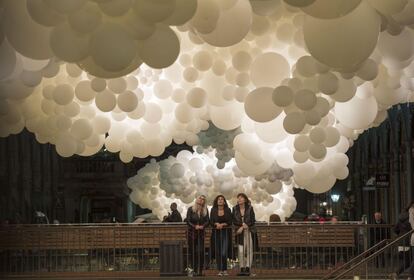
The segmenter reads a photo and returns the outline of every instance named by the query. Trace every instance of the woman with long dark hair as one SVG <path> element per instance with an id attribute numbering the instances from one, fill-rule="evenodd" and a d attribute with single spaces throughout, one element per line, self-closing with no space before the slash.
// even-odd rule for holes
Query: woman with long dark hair
<path id="1" fill-rule="evenodd" d="M 232 255 L 232 234 L 230 225 L 232 224 L 232 216 L 231 211 L 224 196 L 219 194 L 214 200 L 210 215 L 210 222 L 213 228 L 212 232 L 211 241 L 211 256 L 216 259 L 217 267 L 219 271 L 218 276 L 227 276 L 227 258 Z"/>
<path id="2" fill-rule="evenodd" d="M 255 214 L 247 195 L 243 193 L 239 193 L 237 196 L 237 205 L 233 209 L 233 223 L 236 227 L 236 235 L 235 239 L 238 246 L 238 256 L 240 264 L 240 271 L 239 276 L 250 276 L 250 269 L 253 259 L 254 251 L 256 251 L 258 247 L 258 241 L 256 229 L 255 224 Z"/>
<path id="3" fill-rule="evenodd" d="M 188 227 L 188 236 L 189 259 L 189 263 L 194 272 L 196 276 L 201 276 L 204 263 L 204 253 L 205 255 L 204 245 L 205 229 L 209 223 L 209 218 L 207 206 L 206 202 L 206 198 L 204 195 L 200 195 L 195 201 L 194 205 L 189 208 L 186 216 L 186 220 Z"/>

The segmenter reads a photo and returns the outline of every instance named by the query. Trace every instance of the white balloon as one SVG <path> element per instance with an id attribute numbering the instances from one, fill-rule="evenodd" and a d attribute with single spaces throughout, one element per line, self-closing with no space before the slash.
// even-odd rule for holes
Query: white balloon
<path id="1" fill-rule="evenodd" d="M 290 66 L 286 59 L 282 56 L 280 54 L 268 52 L 260 55 L 254 60 L 251 66 L 251 79 L 253 84 L 257 87 L 274 87 L 278 86 L 283 79 L 289 77 L 290 73 Z"/>
<path id="2" fill-rule="evenodd" d="M 214 46 L 221 47 L 227 47 L 235 44 L 241 41 L 246 35 L 249 32 L 252 20 L 252 9 L 249 1 L 237 1 L 235 5 L 231 8 L 227 10 L 222 10 L 218 19 L 216 23 L 215 27 L 211 33 L 200 33 L 199 36 L 205 41 L 209 44 Z"/>
<path id="3" fill-rule="evenodd" d="M 346 126 L 353 129 L 364 129 L 368 128 L 371 123 L 375 120 L 378 110 L 378 106 L 375 97 L 372 96 L 368 98 L 364 99 L 354 96 L 351 100 L 345 103 L 335 103 L 335 114 L 337 119 Z"/>
<path id="4" fill-rule="evenodd" d="M 262 87 L 256 89 L 249 93 L 245 101 L 244 107 L 247 115 L 253 120 L 259 122 L 268 122 L 276 118 L 282 111 L 282 109 L 274 104 L 272 100 L 273 89 L 268 87 Z"/>
<path id="5" fill-rule="evenodd" d="M 287 114 L 284 120 L 283 124 L 284 128 L 288 133 L 292 134 L 296 134 L 303 130 L 306 124 L 304 115 L 300 112 L 292 112 Z"/>
<path id="6" fill-rule="evenodd" d="M 285 116 L 283 112 L 282 114 L 277 117 L 273 120 L 268 122 L 262 123 L 255 123 L 254 125 L 256 133 L 259 138 L 265 142 L 270 143 L 277 143 L 283 141 L 288 135 L 284 129 L 283 128 L 283 121 Z"/>

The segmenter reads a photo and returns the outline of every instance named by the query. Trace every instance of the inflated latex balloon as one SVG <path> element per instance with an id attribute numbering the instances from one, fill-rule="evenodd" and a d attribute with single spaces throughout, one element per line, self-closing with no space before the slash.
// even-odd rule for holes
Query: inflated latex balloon
<path id="1" fill-rule="evenodd" d="M 2 80 L 6 78 L 13 73 L 14 70 L 16 65 L 16 55 L 14 50 L 13 49 L 6 40 L 0 45 L 0 60 L 2 61 L 2 65 L 0 69 L 0 80 Z"/>
<path id="2" fill-rule="evenodd" d="M 251 66 L 251 77 L 253 84 L 257 87 L 275 87 L 279 85 L 282 80 L 288 77 L 289 70 L 290 68 L 289 64 L 285 58 L 279 54 L 275 53 L 265 53 L 258 56 L 253 62 Z"/>
<path id="3" fill-rule="evenodd" d="M 57 57 L 68 62 L 77 62 L 82 60 L 86 58 L 89 54 L 89 37 L 85 35 L 79 33 L 74 30 L 67 24 L 62 24 L 52 29 L 50 36 L 50 45 L 52 50 L 56 57 Z"/>
<path id="4" fill-rule="evenodd" d="M 284 2 L 292 6 L 297 7 L 305 7 L 310 5 L 316 1 L 317 0 L 284 0 Z"/>
<path id="5" fill-rule="evenodd" d="M 361 0 L 318 0 L 314 1 L 301 1 L 303 6 L 302 5 L 302 10 L 307 14 L 315 18 L 328 19 L 338 18 L 344 16 L 349 13 L 353 11 L 361 2 Z M 290 4 L 294 1 L 288 2 L 286 3 Z M 309 2 L 313 2 L 309 4 Z"/>
<path id="6" fill-rule="evenodd" d="M 272 100 L 273 89 L 268 87 L 261 87 L 251 92 L 247 97 L 245 103 L 245 110 L 247 115 L 253 120 L 259 122 L 267 122 L 272 120 L 276 118 L 282 111 L 282 109 L 274 104 Z"/>
<path id="7" fill-rule="evenodd" d="M 283 123 L 284 115 L 282 112 L 282 114 L 275 118 L 275 119 L 268 122 L 262 123 L 255 123 L 255 130 L 258 137 L 265 142 L 270 143 L 277 143 L 287 138 L 287 134 L 283 128 Z"/>
<path id="8" fill-rule="evenodd" d="M 405 29 L 397 36 L 393 36 L 386 32 L 382 32 L 379 39 L 378 45 L 378 49 L 381 54 L 384 58 L 389 59 L 400 61 L 405 61 L 409 59 L 413 56 L 414 52 L 414 47 L 413 43 L 414 39 L 414 34 L 413 30 L 409 29 Z"/>
<path id="9" fill-rule="evenodd" d="M 107 90 L 97 93 L 95 100 L 96 105 L 100 111 L 101 110 L 103 112 L 109 112 L 113 110 L 115 108 L 116 104 L 116 98 L 114 94 Z"/>
<path id="10" fill-rule="evenodd" d="M 130 112 L 136 109 L 136 108 L 138 104 L 138 99 L 135 93 L 130 91 L 118 95 L 120 96 L 117 97 L 117 104 L 120 109 L 125 112 Z"/>
<path id="11" fill-rule="evenodd" d="M 286 86 L 280 86 L 274 89 L 272 96 L 272 99 L 275 105 L 279 106 L 280 107 L 286 107 L 290 105 L 293 102 L 294 98 L 294 94 L 292 90 L 292 89 Z"/>
<path id="12" fill-rule="evenodd" d="M 246 35 L 250 29 L 251 24 L 252 20 L 252 9 L 249 1 L 241 0 L 237 0 L 233 6 L 228 9 L 223 9 L 220 14 L 215 24 L 215 26 L 212 32 L 206 33 L 200 33 L 200 37 L 209 44 L 215 46 L 221 47 L 225 47 L 233 45 L 241 41 Z M 225 2 L 232 2 L 230 1 L 224 1 Z M 217 1 L 219 3 L 223 1 Z"/>
<path id="13" fill-rule="evenodd" d="M 193 88 L 187 95 L 187 100 L 188 104 L 195 108 L 199 108 L 204 106 L 206 102 L 207 98 L 207 96 L 205 90 L 201 88 Z"/>
<path id="14" fill-rule="evenodd" d="M 133 39 L 128 34 L 120 25 L 105 23 L 98 27 L 96 31 L 91 37 L 90 46 L 92 57 L 95 63 L 107 71 L 113 72 L 120 71 L 128 67 L 137 54 L 137 46 Z M 122 47 L 122 51 L 116 51 L 120 44 Z"/>
<path id="15" fill-rule="evenodd" d="M 150 37 L 143 41 L 138 44 L 138 48 L 142 61 L 152 68 L 156 68 L 158 69 L 167 67 L 171 65 L 176 59 L 178 57 L 180 45 L 178 37 L 172 29 L 168 27 L 164 27 L 161 25 Z M 168 48 L 164 47 L 168 45 Z"/>
<path id="16" fill-rule="evenodd" d="M 350 13 L 342 17 L 328 20 L 324 19 L 319 19 L 308 16 L 305 18 L 304 29 L 304 34 L 306 46 L 313 57 L 322 63 L 339 70 L 348 71 L 353 71 L 371 55 L 377 43 L 380 30 L 380 18 L 373 8 L 363 1 L 357 8 Z M 354 1 L 342 1 L 345 2 L 356 2 Z M 359 26 L 364 26 L 364 28 L 359 28 Z M 323 2 L 331 2 L 328 0 Z"/>
<path id="17" fill-rule="evenodd" d="M 61 84 L 63 85 L 59 85 L 54 89 L 53 94 L 53 98 L 56 103 L 60 105 L 65 105 L 70 104 L 74 97 L 74 93 L 73 89 L 70 85 L 66 84 Z"/>
<path id="18" fill-rule="evenodd" d="M 376 99 L 372 96 L 366 99 L 362 99 L 356 96 L 348 102 L 344 103 L 336 103 L 335 108 L 335 114 L 338 120 L 346 126 L 353 129 L 359 129 L 363 128 L 367 126 L 375 120 L 378 111 L 378 107 Z"/>
<path id="19" fill-rule="evenodd" d="M 11 1 L 6 3 L 4 13 L 4 32 L 6 35 L 7 39 L 16 50 L 23 55 L 35 59 L 47 59 L 53 56 L 49 44 L 50 30 L 47 28 L 37 23 L 31 18 L 26 9 L 26 1 Z"/>
<path id="20" fill-rule="evenodd" d="M 390 15 L 395 14 L 402 11 L 405 7 L 409 1 L 405 0 L 397 0 L 393 1 L 379 0 L 378 1 L 372 0 L 368 0 L 368 3 L 377 10 L 381 13 L 385 15 Z"/>
<path id="21" fill-rule="evenodd" d="M 306 111 L 312 109 L 316 105 L 317 101 L 316 95 L 311 91 L 307 90 L 301 90 L 297 92 L 296 92 L 294 101 L 296 106 L 300 109 Z"/>
<path id="22" fill-rule="evenodd" d="M 296 134 L 303 130 L 306 124 L 304 115 L 302 113 L 298 112 L 292 112 L 287 114 L 284 120 L 283 124 L 284 128 L 288 133 L 292 134 Z"/>

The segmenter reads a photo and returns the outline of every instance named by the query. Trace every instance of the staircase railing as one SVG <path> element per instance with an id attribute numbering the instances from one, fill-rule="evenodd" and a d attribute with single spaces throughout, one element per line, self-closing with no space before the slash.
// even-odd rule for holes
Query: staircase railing
<path id="1" fill-rule="evenodd" d="M 346 263 L 339 267 L 333 270 L 328 274 L 323 277 L 322 279 L 329 279 L 339 272 L 347 268 L 352 267 L 352 265 L 356 263 L 361 261 L 364 258 L 368 256 L 373 252 L 374 252 L 379 248 L 383 246 L 389 242 L 389 239 L 385 239 L 380 242 L 363 252 Z"/>
<path id="2" fill-rule="evenodd" d="M 340 267 L 332 271 L 321 279 L 344 279 L 341 278 L 360 268 L 365 264 L 365 274 L 368 278 L 368 263 L 374 260 L 377 262 L 375 268 L 385 274 L 390 274 L 397 273 L 397 271 L 405 266 L 411 262 L 411 257 L 403 255 L 402 265 L 400 262 L 401 253 L 410 252 L 409 246 L 409 237 L 414 233 L 414 229 L 393 240 L 387 239 L 383 240 L 379 243 L 362 253 Z M 397 263 L 395 256 L 392 251 L 397 248 L 398 256 Z M 387 272 L 387 268 L 391 268 L 391 270 Z M 398 250 L 400 246 L 402 251 Z M 396 262 L 398 266 L 395 265 Z"/>

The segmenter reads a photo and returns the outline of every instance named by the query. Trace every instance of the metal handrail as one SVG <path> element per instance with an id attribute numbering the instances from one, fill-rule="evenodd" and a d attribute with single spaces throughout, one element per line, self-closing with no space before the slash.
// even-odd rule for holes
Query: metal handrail
<path id="1" fill-rule="evenodd" d="M 365 258 L 358 263 L 352 266 L 348 269 L 344 271 L 335 277 L 334 280 L 339 279 L 343 276 L 359 267 L 360 266 L 367 263 L 369 261 L 373 259 L 397 243 L 410 235 L 414 233 L 414 229 L 412 229 L 412 230 L 395 239 L 391 242 L 374 253 L 366 258 Z"/>
<path id="2" fill-rule="evenodd" d="M 385 239 L 371 247 L 367 250 L 363 252 L 346 263 L 332 271 L 328 274 L 322 278 L 322 280 L 326 279 L 330 279 L 331 276 L 335 274 L 339 271 L 344 269 L 361 258 L 363 258 L 370 254 L 370 253 L 389 241 L 388 239 Z"/>

